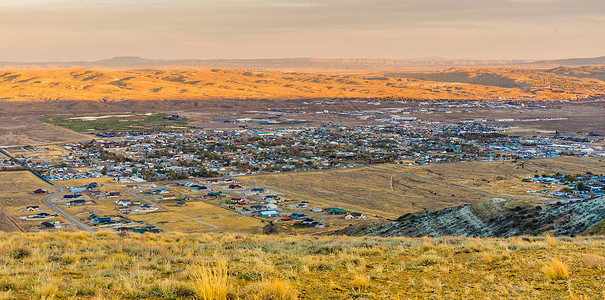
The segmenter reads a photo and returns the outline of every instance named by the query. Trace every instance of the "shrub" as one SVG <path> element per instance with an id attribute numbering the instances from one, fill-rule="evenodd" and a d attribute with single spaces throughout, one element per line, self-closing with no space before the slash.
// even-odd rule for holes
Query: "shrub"
<path id="1" fill-rule="evenodd" d="M 29 249 L 23 248 L 15 248 L 17 249 L 13 249 L 10 253 L 10 256 L 14 259 L 22 259 L 30 256 L 31 255 L 31 251 Z"/>
<path id="2" fill-rule="evenodd" d="M 587 254 L 585 258 L 586 263 L 589 268 L 596 268 L 601 269 L 605 268 L 605 257 L 595 254 Z"/>
<path id="3" fill-rule="evenodd" d="M 258 292 L 250 298 L 262 300 L 294 300 L 298 299 L 296 290 L 286 281 L 281 280 L 277 279 L 273 279 L 269 280 L 265 280 L 257 285 Z"/>
<path id="4" fill-rule="evenodd" d="M 226 264 L 219 260 L 217 263 L 211 266 L 209 264 L 198 266 L 193 270 L 194 284 L 195 293 L 198 299 L 207 300 L 220 300 L 227 299 L 231 288 L 229 275 Z"/>
<path id="5" fill-rule="evenodd" d="M 437 256 L 433 255 L 423 255 L 417 260 L 416 265 L 421 266 L 428 266 L 438 264 L 444 261 L 443 260 L 443 259 Z"/>
<path id="6" fill-rule="evenodd" d="M 563 262 L 557 259 L 553 258 L 549 263 L 544 266 L 543 270 L 545 274 L 549 279 L 554 280 L 565 280 L 569 278 L 569 273 L 567 265 Z"/>
<path id="7" fill-rule="evenodd" d="M 368 275 L 364 274 L 355 274 L 353 278 L 353 286 L 355 290 L 361 292 L 366 290 L 370 285 L 370 278 Z"/>

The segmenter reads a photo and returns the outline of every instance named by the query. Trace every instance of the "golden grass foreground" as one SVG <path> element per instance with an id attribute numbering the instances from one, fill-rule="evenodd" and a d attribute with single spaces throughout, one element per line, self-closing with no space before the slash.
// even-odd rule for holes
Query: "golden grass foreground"
<path id="1" fill-rule="evenodd" d="M 268 236 L 230 233 L 186 234 L 152 234 L 74 233 L 47 232 L 22 234 L 0 233 L 0 299 L 289 299 L 453 299 L 517 299 L 521 298 L 550 299 L 601 299 L 605 296 L 604 258 L 598 254 L 605 251 L 605 239 L 593 237 L 521 237 L 505 239 L 449 237 L 435 238 L 392 238 L 325 236 Z"/>

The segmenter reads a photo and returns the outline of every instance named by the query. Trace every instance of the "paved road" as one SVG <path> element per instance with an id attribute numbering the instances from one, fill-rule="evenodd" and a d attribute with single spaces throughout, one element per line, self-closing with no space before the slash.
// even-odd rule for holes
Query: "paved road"
<path id="1" fill-rule="evenodd" d="M 4 150 L 0 149 L 0 153 L 1 153 L 8 157 L 17 161 L 22 166 L 27 168 L 27 172 L 28 171 L 41 180 L 53 186 L 55 186 L 55 184 L 50 181 L 39 174 L 32 169 L 24 163 L 18 160 L 6 152 Z"/>
<path id="2" fill-rule="evenodd" d="M 79 221 L 56 206 L 51 200 L 53 198 L 57 196 L 64 191 L 62 187 L 57 186 L 53 183 L 42 176 L 30 168 L 26 164 L 19 162 L 22 166 L 27 167 L 28 171 L 44 182 L 58 189 L 58 191 L 50 195 L 44 199 L 44 203 L 61 215 L 81 228 L 81 229 L 92 233 L 94 230 L 90 227 Z M 0 148 L 0 152 L 8 157 L 15 159 L 6 152 Z"/>
<path id="3" fill-rule="evenodd" d="M 44 199 L 44 202 L 51 208 L 60 214 L 64 217 L 78 226 L 83 230 L 93 233 L 94 232 L 93 228 L 90 227 L 81 222 L 65 212 L 61 209 L 54 203 L 50 200 L 57 196 L 64 191 L 62 187 L 57 187 L 58 191 L 48 196 Z"/>
<path id="4" fill-rule="evenodd" d="M 152 205 L 159 206 L 161 205 L 158 203 L 141 196 L 131 192 L 132 191 L 126 191 L 126 193 L 131 194 L 129 195 L 133 196 L 138 199 L 146 202 Z"/>

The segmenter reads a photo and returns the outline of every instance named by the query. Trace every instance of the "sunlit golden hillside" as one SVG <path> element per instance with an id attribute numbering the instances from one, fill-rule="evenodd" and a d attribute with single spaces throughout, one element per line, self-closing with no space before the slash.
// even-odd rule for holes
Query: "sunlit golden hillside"
<path id="1" fill-rule="evenodd" d="M 183 70 L 166 69 L 129 71 L 117 70 L 36 70 L 0 71 L 0 99 L 7 100 L 152 100 L 229 98 L 250 99 L 287 99 L 337 97 L 380 97 L 434 99 L 494 99 L 498 98 L 537 99 L 568 99 L 583 98 L 604 93 L 605 83 L 597 79 L 569 77 L 570 72 L 558 74 L 552 72 L 506 69 L 452 70 L 428 73 L 372 73 L 353 75 L 310 73 L 257 72 L 253 71 L 212 69 L 198 70 Z"/>

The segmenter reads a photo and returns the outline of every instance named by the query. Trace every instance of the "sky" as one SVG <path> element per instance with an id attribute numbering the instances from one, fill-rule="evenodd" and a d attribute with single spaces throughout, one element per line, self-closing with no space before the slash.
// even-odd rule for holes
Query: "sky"
<path id="1" fill-rule="evenodd" d="M 319 57 L 324 58 L 415 58 L 438 57 L 464 59 L 544 59 L 605 56 L 605 0 L 312 0 L 16 0 L 0 0 L 0 61 L 56 61 L 95 60 L 121 56 L 138 56 L 148 58 L 178 59 Z"/>

